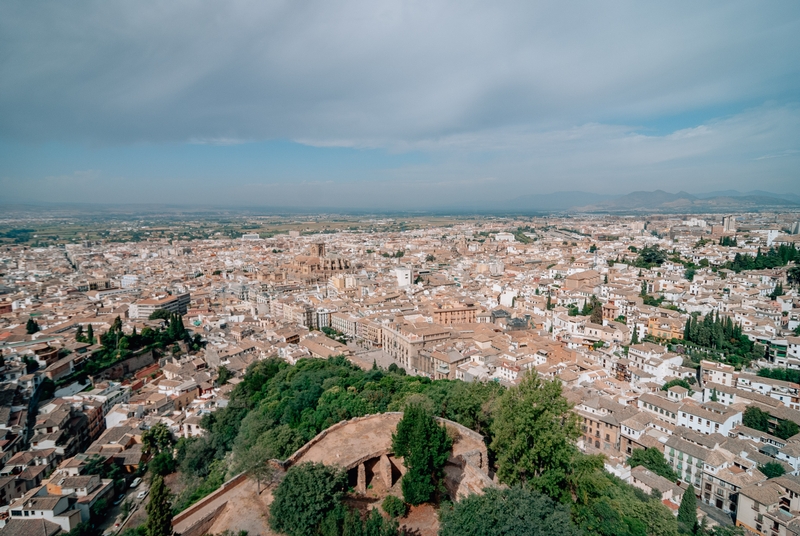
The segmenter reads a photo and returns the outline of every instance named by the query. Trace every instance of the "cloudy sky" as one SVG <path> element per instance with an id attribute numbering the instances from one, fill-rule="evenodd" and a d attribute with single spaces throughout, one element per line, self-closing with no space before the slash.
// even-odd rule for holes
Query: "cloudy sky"
<path id="1" fill-rule="evenodd" d="M 611 193 L 659 189 L 697 193 L 725 189 L 800 192 L 800 1 L 632 2 L 374 1 L 58 1 L 4 0 L 0 5 L 0 202 L 40 201 L 217 204 L 272 206 L 415 208 L 500 202 L 521 195 L 569 190 Z"/>

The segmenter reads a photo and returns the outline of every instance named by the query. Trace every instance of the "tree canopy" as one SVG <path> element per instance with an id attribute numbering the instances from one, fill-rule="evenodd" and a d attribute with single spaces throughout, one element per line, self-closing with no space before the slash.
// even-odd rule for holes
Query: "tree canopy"
<path id="1" fill-rule="evenodd" d="M 678 476 L 667 463 L 661 452 L 657 448 L 651 447 L 644 449 L 634 449 L 628 460 L 628 464 L 633 468 L 638 466 L 642 466 L 654 473 L 674 482 L 678 480 Z"/>
<path id="2" fill-rule="evenodd" d="M 742 423 L 743 425 L 754 429 L 772 434 L 782 439 L 787 439 L 799 433 L 800 433 L 800 428 L 795 422 L 788 420 L 779 420 L 774 429 L 770 429 L 770 414 L 755 406 L 748 406 L 743 413 Z"/>
<path id="3" fill-rule="evenodd" d="M 661 388 L 662 391 L 666 391 L 675 386 L 679 386 L 691 391 L 691 386 L 687 380 L 680 378 L 676 378 L 664 384 Z"/>
<path id="4" fill-rule="evenodd" d="M 172 433 L 166 425 L 162 422 L 158 422 L 149 429 L 142 433 L 142 440 L 143 452 L 157 454 L 172 448 L 175 442 Z"/>
<path id="5" fill-rule="evenodd" d="M 442 508 L 440 536 L 526 536 L 532 534 L 558 534 L 562 536 L 581 536 L 581 530 L 573 524 L 568 507 L 555 502 L 541 493 L 524 486 L 513 486 L 506 489 L 488 489 L 484 495 L 473 494 L 459 501 L 449 508 Z"/>
<path id="6" fill-rule="evenodd" d="M 338 468 L 317 463 L 303 463 L 290 468 L 274 493 L 274 499 L 270 507 L 269 525 L 275 530 L 291 536 L 304 536 L 314 534 L 327 515 L 335 509 L 346 489 L 347 481 L 346 473 Z"/>
<path id="7" fill-rule="evenodd" d="M 764 465 L 757 468 L 769 479 L 778 477 L 785 474 L 785 469 L 780 463 L 776 462 L 769 462 Z"/>
<path id="8" fill-rule="evenodd" d="M 727 262 L 723 267 L 738 272 L 749 270 L 758 270 L 786 266 L 789 262 L 794 261 L 800 262 L 800 251 L 793 245 L 781 245 L 777 248 L 771 247 L 764 254 L 760 247 L 755 256 L 737 253 L 732 261 Z"/>
<path id="9" fill-rule="evenodd" d="M 729 317 L 722 317 L 717 313 L 710 313 L 701 319 L 693 315 L 688 318 L 684 328 L 684 340 L 701 347 L 717 350 L 722 353 L 730 364 L 737 365 L 747 365 L 750 361 L 763 357 L 763 347 L 758 346 L 745 335 L 740 324 L 736 323 Z"/>
<path id="10" fill-rule="evenodd" d="M 633 264 L 634 266 L 642 268 L 651 268 L 654 266 L 659 266 L 664 263 L 667 257 L 666 252 L 662 250 L 656 245 L 649 245 L 639 250 L 638 255 Z"/>
<path id="11" fill-rule="evenodd" d="M 403 417 L 397 426 L 396 432 L 392 436 L 392 447 L 396 456 L 402 456 L 407 471 L 401 482 L 405 502 L 416 505 L 431 501 L 443 490 L 441 483 L 443 476 L 443 469 L 452 447 L 452 440 L 448 435 L 445 427 L 438 424 L 429 411 L 419 404 L 413 404 L 406 407 Z"/>
<path id="12" fill-rule="evenodd" d="M 33 318 L 29 318 L 27 321 L 26 326 L 26 331 L 28 335 L 37 333 L 40 329 L 38 324 Z"/>
<path id="13" fill-rule="evenodd" d="M 519 484 L 528 484 L 552 497 L 558 497 L 568 492 L 566 484 L 568 475 L 571 471 L 572 461 L 577 451 L 574 442 L 580 435 L 576 413 L 570 412 L 570 405 L 561 394 L 561 383 L 557 380 L 549 381 L 541 379 L 535 370 L 526 374 L 519 385 L 506 391 L 500 398 L 492 430 L 494 437 L 490 447 L 497 455 L 498 475 L 501 481 L 510 485 Z"/>
<path id="14" fill-rule="evenodd" d="M 187 488 L 176 501 L 178 511 L 219 487 L 228 475 L 253 466 L 249 462 L 273 458 L 284 459 L 326 427 L 347 418 L 402 409 L 417 406 L 427 415 L 443 417 L 457 422 L 483 435 L 490 446 L 490 460 L 495 460 L 501 480 L 513 488 L 524 487 L 529 494 L 537 492 L 571 509 L 574 526 L 569 531 L 580 529 L 587 535 L 610 536 L 677 536 L 677 520 L 661 502 L 603 471 L 603 457 L 580 454 L 574 442 L 579 435 L 577 418 L 562 395 L 559 381 L 546 381 L 533 374 L 524 378 L 519 386 L 507 389 L 493 382 L 485 383 L 436 380 L 378 369 L 363 370 L 340 357 L 328 359 L 302 359 L 294 366 L 274 358 L 253 363 L 231 392 L 228 406 L 204 417 L 201 424 L 208 432 L 203 437 L 181 438 L 174 448 Z M 340 499 L 347 483 L 329 475 L 317 478 L 306 475 L 293 485 L 282 483 L 287 524 L 285 534 L 384 536 L 397 534 L 396 524 L 373 513 L 365 519 Z M 323 511 L 294 505 L 296 495 L 313 502 L 317 493 Z M 282 523 L 275 514 L 271 523 Z"/>
<path id="15" fill-rule="evenodd" d="M 172 536 L 172 509 L 171 496 L 162 476 L 157 475 L 153 478 L 150 490 L 150 498 L 145 508 L 148 515 L 145 527 L 145 532 L 146 536 Z"/>
<path id="16" fill-rule="evenodd" d="M 678 524 L 684 532 L 694 532 L 697 521 L 697 503 L 693 486 L 689 486 L 687 490 L 683 494 L 678 513 Z"/>

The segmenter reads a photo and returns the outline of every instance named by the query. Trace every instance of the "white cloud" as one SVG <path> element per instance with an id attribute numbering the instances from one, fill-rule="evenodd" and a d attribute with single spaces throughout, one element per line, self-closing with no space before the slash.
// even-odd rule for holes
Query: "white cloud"
<path id="1" fill-rule="evenodd" d="M 799 5 L 788 2 L 763 5 L 746 2 L 640 4 L 536 2 L 369 2 L 253 2 L 199 3 L 186 0 L 166 3 L 151 1 L 124 3 L 93 2 L 53 3 L 46 8 L 27 2 L 4 2 L 0 8 L 0 36 L 4 34 L 7 52 L 0 61 L 0 135 L 8 139 L 83 139 L 102 143 L 289 138 L 325 146 L 382 147 L 514 125 L 546 130 L 582 124 L 650 120 L 660 116 L 798 91 Z"/>
<path id="2" fill-rule="evenodd" d="M 236 166 L 221 176 L 224 188 L 205 176 L 196 182 L 171 179 L 169 167 L 148 189 L 167 197 L 249 201 L 247 186 L 262 192 L 266 199 L 346 203 L 350 200 L 433 203 L 442 198 L 482 200 L 517 194 L 577 188 L 622 191 L 635 187 L 701 190 L 719 185 L 744 188 L 757 178 L 762 186 L 795 184 L 800 135 L 800 4 L 793 2 L 657 3 L 400 1 L 309 2 L 234 0 L 222 3 L 189 1 L 116 3 L 93 1 L 38 3 L 10 0 L 0 5 L 0 139 L 8 143 L 78 143 L 94 146 L 238 145 L 266 140 L 290 140 L 320 148 L 343 147 L 425 155 L 424 163 L 354 172 L 352 177 L 331 181 L 322 171 L 318 187 L 296 183 L 310 173 L 280 174 L 265 160 L 263 177 L 238 178 Z M 92 195 L 117 197 L 140 178 L 116 173 L 98 175 Z M 46 179 L 4 171 L 0 162 L 0 173 L 16 183 L 9 192 L 31 192 Z M 64 173 L 77 189 L 84 188 L 68 169 Z M 660 125 L 680 116 L 669 134 Z"/>

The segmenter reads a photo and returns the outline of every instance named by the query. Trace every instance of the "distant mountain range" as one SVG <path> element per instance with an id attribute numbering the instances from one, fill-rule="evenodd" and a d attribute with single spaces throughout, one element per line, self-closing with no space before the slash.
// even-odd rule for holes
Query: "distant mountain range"
<path id="1" fill-rule="evenodd" d="M 800 209 L 800 195 L 787 193 L 783 194 L 761 191 L 740 192 L 735 190 L 703 193 L 694 195 L 683 191 L 674 194 L 660 190 L 654 191 L 638 191 L 623 195 L 614 196 L 577 191 L 521 196 L 510 200 L 506 206 L 507 210 L 525 212 L 581 212 L 620 213 L 643 212 L 672 213 L 700 213 L 742 211 L 756 211 L 768 209 Z"/>
<path id="2" fill-rule="evenodd" d="M 426 207 L 388 209 L 377 207 L 364 208 L 348 207 L 249 206 L 223 205 L 49 203 L 45 202 L 9 203 L 0 202 L 4 215 L 18 217 L 41 213 L 43 206 L 50 217 L 76 216 L 124 219 L 134 216 L 149 215 L 170 218 L 187 219 L 218 216 L 280 214 L 339 214 L 362 215 L 374 214 L 395 215 L 460 214 L 509 215 L 513 214 L 592 213 L 632 214 L 639 213 L 733 213 L 775 210 L 800 212 L 800 195 L 793 193 L 781 194 L 758 190 L 744 192 L 729 190 L 692 194 L 682 191 L 674 193 L 658 190 L 632 192 L 625 195 L 600 194 L 582 191 L 561 191 L 552 193 L 523 195 L 503 202 L 489 202 L 481 201 Z"/>

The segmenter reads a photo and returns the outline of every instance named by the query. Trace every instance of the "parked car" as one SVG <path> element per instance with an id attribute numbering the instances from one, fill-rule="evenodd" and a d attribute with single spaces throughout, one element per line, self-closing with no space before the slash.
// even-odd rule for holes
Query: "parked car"
<path id="1" fill-rule="evenodd" d="M 143 499 L 148 495 L 149 491 L 150 490 L 141 490 L 137 495 L 137 499 L 141 500 L 142 499 Z"/>
<path id="2" fill-rule="evenodd" d="M 121 494 L 113 503 L 115 506 L 120 504 L 124 501 L 125 497 L 125 494 Z"/>
<path id="3" fill-rule="evenodd" d="M 130 486 L 131 489 L 135 488 L 140 484 L 142 480 L 140 477 L 136 477 L 132 482 Z"/>

